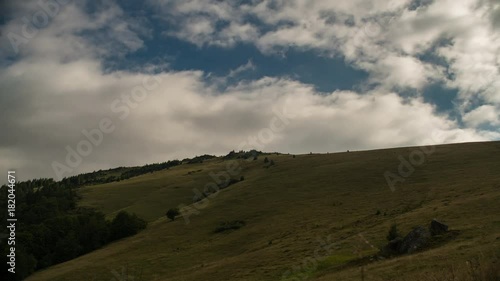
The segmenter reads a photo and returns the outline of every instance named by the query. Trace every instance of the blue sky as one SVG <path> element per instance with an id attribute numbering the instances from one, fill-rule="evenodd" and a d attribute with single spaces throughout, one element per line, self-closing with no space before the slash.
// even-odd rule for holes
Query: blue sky
<path id="1" fill-rule="evenodd" d="M 245 42 L 240 42 L 229 48 L 209 45 L 200 46 L 173 36 L 164 34 L 176 30 L 176 26 L 165 22 L 157 17 L 152 17 L 155 13 L 151 5 L 130 1 L 119 3 L 124 12 L 130 17 L 146 21 L 149 29 L 150 35 L 143 38 L 145 46 L 133 53 L 129 53 L 123 58 L 112 57 L 105 61 L 111 70 L 128 69 L 133 65 L 138 67 L 142 65 L 164 63 L 169 65 L 169 69 L 177 71 L 192 70 L 200 70 L 212 75 L 220 77 L 227 76 L 234 70 L 250 62 L 253 67 L 234 76 L 229 82 L 236 83 L 243 79 L 256 80 L 266 76 L 279 77 L 289 77 L 314 86 L 318 91 L 327 93 L 337 90 L 353 90 L 367 78 L 367 73 L 346 63 L 342 56 L 331 56 L 320 51 L 289 47 L 278 53 L 262 53 L 255 45 Z M 266 29 L 265 25 L 257 21 L 254 21 L 259 28 Z M 225 21 L 221 26 L 228 25 Z"/>
<path id="2" fill-rule="evenodd" d="M 169 64 L 169 68 L 176 71 L 191 70 L 199 70 L 221 77 L 229 75 L 232 71 L 250 62 L 254 67 L 240 73 L 230 81 L 236 83 L 242 79 L 255 80 L 266 76 L 279 77 L 289 77 L 313 86 L 319 91 L 327 93 L 337 90 L 352 90 L 366 79 L 367 75 L 365 71 L 348 66 L 342 58 L 324 56 L 313 50 L 290 49 L 284 54 L 262 54 L 256 47 L 249 44 L 240 44 L 228 49 L 213 46 L 201 47 L 180 40 L 175 38 L 158 36 L 144 42 L 147 47 L 125 57 L 125 61 L 112 59 L 109 63 L 116 69 L 127 69 L 132 64 L 138 65 L 153 64 L 160 62 Z"/>
<path id="3" fill-rule="evenodd" d="M 136 165 L 204 154 L 223 154 L 229 150 L 242 148 L 295 153 L 322 152 L 470 141 L 498 140 L 500 136 L 500 71 L 499 3 L 491 0 L 396 1 L 366 0 L 347 1 L 265 0 L 223 2 L 214 0 L 82 1 L 5 1 L 0 19 L 0 82 L 3 88 L 0 94 L 1 126 L 8 131 L 0 137 L 0 168 L 25 170 L 26 177 L 42 176 L 55 177 L 124 165 Z M 86 133 L 101 129 L 99 124 L 108 117 L 115 129 L 92 143 Z M 73 151 L 78 154 L 74 164 L 68 156 Z M 87 154 L 82 143 L 91 145 Z"/>
<path id="4" fill-rule="evenodd" d="M 176 29 L 175 25 L 167 24 L 157 17 L 148 17 L 147 22 L 152 36 L 144 38 L 144 47 L 119 59 L 111 58 L 105 62 L 112 70 L 123 69 L 129 69 L 132 65 L 137 66 L 164 63 L 169 65 L 169 69 L 178 71 L 191 70 L 201 70 L 208 74 L 220 77 L 227 76 L 234 70 L 250 62 L 254 66 L 229 79 L 228 84 L 237 83 L 242 80 L 255 80 L 266 76 L 277 77 L 288 77 L 304 83 L 314 86 L 317 91 L 328 94 L 336 90 L 356 90 L 363 86 L 370 73 L 346 62 L 341 54 L 333 56 L 320 50 L 299 48 L 288 46 L 277 53 L 262 53 L 255 45 L 248 43 L 238 43 L 229 48 L 207 45 L 201 46 L 177 38 L 173 36 L 165 36 L 164 33 Z M 446 87 L 443 83 L 432 83 L 424 87 L 420 93 L 426 102 L 435 105 L 438 112 L 449 114 L 450 118 L 461 122 L 461 116 L 454 111 L 458 89 Z M 150 5 L 133 1 L 120 3 L 124 12 L 133 18 L 137 17 L 141 19 L 155 13 Z M 436 64 L 443 63 L 432 52 L 421 56 L 422 60 Z M 260 29 L 267 29 L 266 25 L 256 19 L 252 21 Z M 422 3 L 415 1 L 409 6 L 415 9 Z"/>

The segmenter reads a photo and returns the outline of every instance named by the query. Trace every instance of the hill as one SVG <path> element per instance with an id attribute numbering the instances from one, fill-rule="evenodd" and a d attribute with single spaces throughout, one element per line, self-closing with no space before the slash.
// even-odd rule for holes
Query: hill
<path id="1" fill-rule="evenodd" d="M 362 280 L 362 275 L 365 280 L 423 280 L 422 273 L 436 275 L 452 266 L 460 271 L 467 262 L 493 263 L 500 250 L 500 142 L 444 145 L 422 148 L 402 148 L 356 152 L 299 155 L 271 154 L 246 159 L 211 158 L 199 163 L 178 165 L 165 170 L 156 171 L 124 180 L 80 188 L 81 205 L 95 207 L 110 217 L 122 210 L 132 212 L 150 221 L 147 229 L 134 236 L 120 240 L 83 256 L 36 273 L 26 280 L 206 280 Z M 427 225 L 434 217 L 445 222 L 456 235 L 440 244 L 410 255 L 384 259 L 374 256 L 386 243 L 386 235 L 391 225 L 396 223 L 401 233 L 408 233 L 415 225 Z M 230 174 L 237 182 L 194 204 L 192 199 L 208 185 L 213 189 L 222 174 Z M 166 210 L 180 206 L 190 216 L 186 221 L 181 215 L 173 222 L 164 217 Z M 242 221 L 235 229 L 215 231 L 221 227 L 230 226 Z M 264 162 L 265 157 L 274 162 L 272 166 Z M 387 182 L 388 175 L 393 184 Z"/>

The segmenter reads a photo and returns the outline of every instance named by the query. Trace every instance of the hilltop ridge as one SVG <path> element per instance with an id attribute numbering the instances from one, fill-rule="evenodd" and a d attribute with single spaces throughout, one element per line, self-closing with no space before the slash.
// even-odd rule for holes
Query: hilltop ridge
<path id="1" fill-rule="evenodd" d="M 26 280 L 111 280 L 117 273 L 141 280 L 295 280 L 360 280 L 360 267 L 368 280 L 402 280 L 401 271 L 409 281 L 427 272 L 437 274 L 444 268 L 480 257 L 492 261 L 500 248 L 500 222 L 497 215 L 500 210 L 500 142 L 485 142 L 445 145 L 424 148 L 410 147 L 368 151 L 304 155 L 270 154 L 237 159 L 213 158 L 187 165 L 180 165 L 119 181 L 81 187 L 78 193 L 83 197 L 79 205 L 97 208 L 110 217 L 123 210 L 139 215 L 149 221 L 148 228 L 134 236 L 113 243 L 83 256 L 36 273 Z M 425 225 L 434 218 L 438 218 L 459 234 L 452 240 L 436 247 L 409 255 L 382 260 L 370 260 L 386 243 L 386 235 L 391 225 L 396 224 L 402 233 L 408 233 L 415 225 Z M 195 196 L 224 181 L 228 176 L 239 181 L 196 202 Z M 189 207 L 190 211 L 187 221 L 182 215 L 171 221 L 164 216 L 167 209 Z M 385 175 L 388 171 L 402 178 L 391 187 Z M 433 151 L 428 155 L 417 151 Z"/>

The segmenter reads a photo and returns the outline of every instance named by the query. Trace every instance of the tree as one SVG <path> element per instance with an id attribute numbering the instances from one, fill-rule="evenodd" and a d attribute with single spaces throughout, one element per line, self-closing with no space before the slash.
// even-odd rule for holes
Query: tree
<path id="1" fill-rule="evenodd" d="M 81 212 L 83 213 L 78 216 L 79 220 L 79 227 L 78 232 L 80 244 L 83 248 L 82 253 L 86 253 L 98 248 L 106 244 L 109 238 L 109 231 L 108 224 L 103 213 L 98 212 L 92 209 L 83 209 L 82 207 Z"/>
<path id="2" fill-rule="evenodd" d="M 169 209 L 166 213 L 167 218 L 168 218 L 172 221 L 174 221 L 176 216 L 180 214 L 178 208 L 173 208 Z"/>
<path id="3" fill-rule="evenodd" d="M 37 261 L 33 255 L 25 251 L 22 247 L 20 249 L 19 247 L 15 250 L 17 250 L 16 256 L 16 273 L 15 280 L 23 280 L 35 271 L 36 267 Z M 9 280 L 7 279 L 2 279 L 5 280 Z"/>
<path id="4" fill-rule="evenodd" d="M 390 229 L 386 238 L 387 238 L 388 241 L 391 241 L 399 237 L 400 237 L 399 230 L 398 232 L 397 225 L 395 224 L 393 224 Z"/>
<path id="5" fill-rule="evenodd" d="M 146 228 L 147 224 L 146 222 L 134 214 L 130 214 L 124 211 L 120 211 L 112 221 L 110 225 L 110 239 L 115 240 L 137 234 L 142 229 Z"/>
<path id="6" fill-rule="evenodd" d="M 83 250 L 77 238 L 75 233 L 72 232 L 65 236 L 66 237 L 61 237 L 56 243 L 54 250 L 54 262 L 58 263 L 72 259 L 80 255 Z"/>
<path id="7" fill-rule="evenodd" d="M 120 212 L 112 222 L 106 221 L 105 215 L 91 208 L 77 207 L 77 203 L 80 198 L 75 190 L 78 184 L 88 184 L 106 180 L 106 173 L 99 171 L 92 174 L 84 174 L 68 178 L 55 182 L 51 179 L 39 179 L 16 183 L 16 198 L 20 202 L 16 208 L 17 214 L 23 218 L 22 225 L 18 230 L 16 236 L 20 242 L 16 247 L 16 274 L 13 278 L 0 273 L 0 280 L 22 280 L 35 270 L 39 270 L 58 263 L 63 262 L 96 249 L 114 240 L 134 234 L 146 227 L 146 222 L 134 215 Z M 8 189 L 6 185 L 1 185 L 0 190 L 0 198 L 8 198 Z M 10 251 L 10 245 L 4 244 L 0 249 L 5 257 Z M 7 210 L 7 200 L 0 200 L 0 208 Z M 0 219 L 6 221 L 7 212 L 0 212 Z M 0 242 L 5 242 L 3 238 Z"/>

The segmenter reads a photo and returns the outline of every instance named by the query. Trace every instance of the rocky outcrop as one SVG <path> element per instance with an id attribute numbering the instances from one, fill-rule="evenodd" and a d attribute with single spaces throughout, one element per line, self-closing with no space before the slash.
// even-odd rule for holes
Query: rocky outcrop
<path id="1" fill-rule="evenodd" d="M 413 230 L 404 237 L 399 248 L 399 254 L 410 254 L 426 247 L 430 240 L 431 236 L 429 230 L 421 226 L 417 226 Z"/>
<path id="2" fill-rule="evenodd" d="M 448 226 L 434 219 L 431 222 L 429 228 L 418 226 L 408 233 L 404 238 L 398 237 L 388 242 L 389 243 L 380 250 L 379 256 L 386 257 L 405 254 L 410 254 L 424 249 L 430 245 L 434 241 L 440 237 L 438 236 L 448 232 Z M 437 236 L 437 238 L 433 240 L 433 236 Z"/>
<path id="3" fill-rule="evenodd" d="M 429 229 L 432 236 L 440 235 L 446 233 L 448 230 L 448 225 L 444 224 L 440 222 L 435 219 L 434 218 L 431 222 Z"/>
<path id="4" fill-rule="evenodd" d="M 388 242 L 388 244 L 383 248 L 381 250 L 379 254 L 379 256 L 386 257 L 388 257 L 401 254 L 400 253 L 399 250 L 400 250 L 401 244 L 403 239 L 400 237 L 397 238 L 392 240 Z"/>

